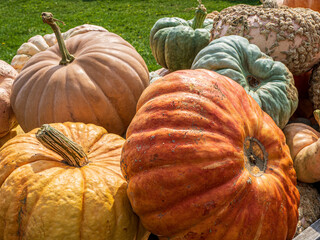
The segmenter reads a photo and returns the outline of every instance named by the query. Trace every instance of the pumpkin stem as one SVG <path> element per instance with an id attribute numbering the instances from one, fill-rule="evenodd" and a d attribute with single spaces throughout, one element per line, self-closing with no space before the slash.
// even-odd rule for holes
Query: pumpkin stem
<path id="1" fill-rule="evenodd" d="M 320 110 L 318 109 L 316 110 L 314 110 L 313 113 L 315 119 L 319 126 L 320 126 Z"/>
<path id="2" fill-rule="evenodd" d="M 60 29 L 56 22 L 60 22 L 64 24 L 64 22 L 54 18 L 53 17 L 52 13 L 48 12 L 43 12 L 41 16 L 44 23 L 48 24 L 51 27 L 55 34 L 59 47 L 62 57 L 62 59 L 59 64 L 62 65 L 67 65 L 67 64 L 72 62 L 75 58 L 74 56 L 69 53 L 67 49 L 61 33 L 60 30 Z"/>
<path id="3" fill-rule="evenodd" d="M 36 137 L 40 142 L 43 145 L 47 148 L 57 153 L 66 161 L 68 165 L 76 167 L 81 167 L 89 163 L 87 156 L 82 147 L 76 143 L 71 140 L 62 133 L 48 124 L 43 124 L 41 128 L 36 132 Z"/>
<path id="4" fill-rule="evenodd" d="M 201 2 L 201 0 L 198 0 L 199 4 L 195 12 L 195 16 L 193 20 L 192 26 L 191 26 L 193 29 L 202 28 L 202 27 L 207 15 L 207 11 L 205 7 Z"/>

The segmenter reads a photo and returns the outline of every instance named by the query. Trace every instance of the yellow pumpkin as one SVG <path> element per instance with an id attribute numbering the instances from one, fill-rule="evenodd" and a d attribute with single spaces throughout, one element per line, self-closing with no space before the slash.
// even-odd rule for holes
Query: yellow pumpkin
<path id="1" fill-rule="evenodd" d="M 18 135 L 4 144 L 0 151 L 0 239 L 9 239 L 13 240 L 28 239 L 59 240 L 63 239 L 74 240 L 84 239 L 89 240 L 130 240 L 136 239 L 136 235 L 139 229 L 139 219 L 133 212 L 126 193 L 127 184 L 120 172 L 120 159 L 121 149 L 125 140 L 116 134 L 110 134 L 103 128 L 92 124 L 76 123 L 67 122 L 45 125 L 40 129 L 35 129 L 25 134 Z M 139 235 L 144 235 L 140 231 Z"/>

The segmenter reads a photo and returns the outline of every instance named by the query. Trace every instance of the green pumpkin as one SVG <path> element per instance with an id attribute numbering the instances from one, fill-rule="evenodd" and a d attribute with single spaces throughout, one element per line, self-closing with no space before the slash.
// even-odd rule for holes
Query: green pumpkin
<path id="1" fill-rule="evenodd" d="M 205 19 L 207 14 L 206 9 L 202 4 L 199 4 L 194 19 L 187 21 L 183 19 L 176 17 L 169 18 L 169 17 L 159 19 L 152 28 L 150 34 L 150 46 L 153 54 L 158 64 L 170 71 L 173 71 L 183 69 L 190 69 L 194 58 L 199 51 L 209 44 L 210 38 L 210 30 L 212 29 L 213 21 L 212 19 Z"/>
<path id="2" fill-rule="evenodd" d="M 264 111 L 272 117 L 275 122 L 281 129 L 285 126 L 296 109 L 298 104 L 298 93 L 294 83 L 293 75 L 283 63 L 274 60 L 265 54 L 255 45 L 250 43 L 246 38 L 240 36 L 230 35 L 211 41 L 209 45 L 202 49 L 196 56 L 192 65 L 191 69 L 197 69 L 202 68 L 214 71 L 222 75 L 229 77 L 241 85 L 246 91 L 260 106 Z"/>

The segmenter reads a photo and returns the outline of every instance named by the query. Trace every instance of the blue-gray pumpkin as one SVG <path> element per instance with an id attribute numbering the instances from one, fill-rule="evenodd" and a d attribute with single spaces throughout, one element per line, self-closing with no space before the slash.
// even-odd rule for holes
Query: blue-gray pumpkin
<path id="1" fill-rule="evenodd" d="M 187 21 L 181 18 L 175 17 L 167 17 L 159 19 L 152 28 L 150 34 L 150 47 L 155 58 L 158 64 L 170 71 L 174 71 L 182 69 L 190 69 L 195 56 L 196 56 L 199 51 L 209 44 L 210 38 L 210 30 L 212 29 L 213 21 L 212 19 L 206 19 L 207 12 L 205 7 L 200 3 L 196 10 L 195 17 L 191 20 Z"/>
<path id="2" fill-rule="evenodd" d="M 248 40 L 240 36 L 232 35 L 222 37 L 213 41 L 199 52 L 195 58 L 193 63 L 191 69 L 198 69 L 200 68 L 212 70 L 216 72 L 232 79 L 241 85 L 251 97 L 253 97 L 263 110 L 272 117 L 275 122 L 281 129 L 285 126 L 296 109 L 298 104 L 298 93 L 294 83 L 293 75 L 283 63 L 274 60 L 265 54 L 254 44 L 250 44 Z"/>

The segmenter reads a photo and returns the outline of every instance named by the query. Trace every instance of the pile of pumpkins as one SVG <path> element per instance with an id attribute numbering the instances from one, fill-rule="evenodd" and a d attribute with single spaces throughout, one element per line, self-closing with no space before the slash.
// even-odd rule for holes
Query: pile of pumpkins
<path id="1" fill-rule="evenodd" d="M 101 239 L 142 240 L 158 238 L 176 240 L 207 239 L 242 240 L 265 239 L 285 240 L 294 238 L 299 217 L 300 194 L 297 188 L 297 180 L 308 183 L 318 182 L 320 178 L 319 134 L 320 113 L 318 105 L 320 97 L 318 88 L 320 72 L 320 13 L 309 9 L 279 6 L 275 0 L 265 0 L 261 6 L 237 5 L 225 9 L 209 18 L 205 7 L 199 2 L 194 19 L 187 21 L 180 18 L 162 18 L 155 23 L 150 32 L 150 46 L 154 57 L 162 69 L 150 73 L 143 59 L 129 42 L 100 26 L 84 24 L 61 34 L 57 21 L 51 13 L 42 12 L 42 20 L 52 28 L 53 34 L 33 37 L 19 48 L 10 65 L 2 60 L 0 65 L 0 239 Z M 311 85 L 305 90 L 298 89 L 297 80 L 303 81 L 302 86 Z M 309 104 L 307 109 L 301 102 Z"/>

